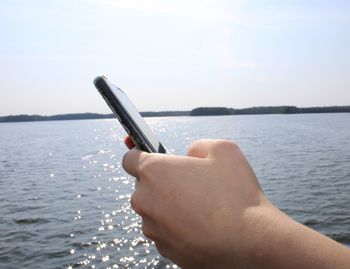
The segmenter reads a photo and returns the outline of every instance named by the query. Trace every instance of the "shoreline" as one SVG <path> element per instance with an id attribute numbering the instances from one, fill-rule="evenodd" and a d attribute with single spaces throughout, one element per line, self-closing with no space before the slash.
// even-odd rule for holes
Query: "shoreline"
<path id="1" fill-rule="evenodd" d="M 151 111 L 147 112 L 139 112 L 144 117 L 160 117 L 183 116 L 191 116 L 195 117 L 202 116 L 248 115 L 284 114 L 305 114 L 328 113 L 350 113 L 350 106 L 341 106 L 319 107 L 307 107 L 301 108 L 294 106 L 268 106 L 266 107 L 255 107 L 238 109 L 223 107 L 200 107 L 193 109 L 190 111 L 163 111 L 155 112 Z M 0 117 L 0 123 L 17 122 L 49 121 L 66 120 L 81 120 L 104 119 L 114 118 L 115 116 L 112 114 L 84 113 L 77 113 L 73 114 L 62 114 L 49 116 L 37 115 L 31 115 L 25 114 L 4 116 Z"/>

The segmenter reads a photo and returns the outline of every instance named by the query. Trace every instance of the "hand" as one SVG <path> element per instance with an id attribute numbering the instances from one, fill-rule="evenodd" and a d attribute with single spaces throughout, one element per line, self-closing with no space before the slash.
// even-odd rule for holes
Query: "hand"
<path id="1" fill-rule="evenodd" d="M 256 211 L 268 211 L 272 206 L 264 196 L 253 172 L 244 156 L 236 145 L 228 141 L 216 140 L 204 140 L 193 143 L 188 151 L 188 157 L 173 156 L 162 154 L 150 154 L 134 149 L 128 152 L 124 158 L 123 165 L 126 171 L 137 178 L 136 190 L 132 196 L 131 202 L 134 209 L 143 219 L 142 231 L 145 235 L 154 241 L 160 253 L 184 268 L 219 268 L 218 264 L 235 264 L 248 263 L 247 254 L 259 238 L 259 231 L 265 230 L 268 223 L 258 216 L 263 214 Z M 131 147 L 130 140 L 126 140 L 126 144 Z M 254 231 L 250 227 L 250 223 L 254 223 Z"/>
<path id="2" fill-rule="evenodd" d="M 136 189 L 131 198 L 132 207 L 143 219 L 142 230 L 145 236 L 154 241 L 161 255 L 168 258 L 183 268 L 309 268 L 346 268 L 350 262 L 349 251 L 344 247 L 324 236 L 294 221 L 272 205 L 264 195 L 248 162 L 236 144 L 222 140 L 199 140 L 190 146 L 187 157 L 145 153 L 134 148 L 124 156 L 123 166 L 127 172 L 137 178 Z M 129 138 L 125 141 L 130 149 L 133 145 Z"/>

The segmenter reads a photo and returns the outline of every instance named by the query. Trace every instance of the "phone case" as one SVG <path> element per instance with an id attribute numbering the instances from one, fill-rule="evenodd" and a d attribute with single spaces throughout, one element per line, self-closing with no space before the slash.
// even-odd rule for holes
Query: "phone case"
<path id="1" fill-rule="evenodd" d="M 136 146 L 141 150 L 148 152 L 159 153 L 166 153 L 166 151 L 162 144 L 157 139 L 157 143 L 151 143 L 150 140 L 142 129 L 140 128 L 126 108 L 113 91 L 113 87 L 123 93 L 119 88 L 113 85 L 103 76 L 99 76 L 94 80 L 94 84 L 97 89 L 105 100 L 111 109 L 133 141 Z M 144 120 L 141 115 L 137 112 L 140 117 Z M 129 98 L 128 101 L 132 104 Z M 154 135 L 153 140 L 154 142 L 155 137 Z M 125 93 L 123 94 L 127 97 Z M 149 129 L 146 122 L 145 123 Z"/>

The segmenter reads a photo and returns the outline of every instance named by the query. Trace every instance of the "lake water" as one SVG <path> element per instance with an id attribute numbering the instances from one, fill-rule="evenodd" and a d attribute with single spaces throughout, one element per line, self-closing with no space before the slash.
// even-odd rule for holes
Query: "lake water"
<path id="1" fill-rule="evenodd" d="M 11 123 L 0 124 L 0 268 L 177 268 L 157 253 L 153 244 L 144 238 L 140 232 L 140 218 L 134 214 L 128 202 L 135 182 L 121 169 L 121 159 L 126 150 L 122 142 L 125 134 L 116 120 L 88 120 L 84 121 L 70 121 Z M 225 138 L 237 142 L 248 157 L 266 194 L 277 206 L 299 221 L 345 244 L 350 245 L 350 114 L 314 114 L 310 115 L 261 115 L 243 116 L 151 118 L 147 120 L 168 150 L 176 154 L 186 154 L 186 149 L 192 141 L 201 138 Z"/>

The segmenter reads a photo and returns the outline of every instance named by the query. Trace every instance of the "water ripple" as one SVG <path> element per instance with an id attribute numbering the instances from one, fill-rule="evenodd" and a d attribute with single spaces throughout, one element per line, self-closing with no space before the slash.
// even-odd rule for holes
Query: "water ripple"
<path id="1" fill-rule="evenodd" d="M 121 167 L 122 157 L 126 150 L 123 144 L 124 131 L 115 120 L 94 120 L 90 121 L 35 122 L 31 123 L 0 124 L 0 251 L 0 268 L 177 268 L 173 264 L 159 256 L 153 243 L 141 234 L 141 219 L 134 214 L 129 202 L 134 186 L 134 179 L 125 174 Z M 350 125 L 349 114 L 323 114 L 319 115 L 263 115 L 257 116 L 152 118 L 147 120 L 169 151 L 178 154 L 186 154 L 186 150 L 193 140 L 204 138 L 224 138 L 236 141 L 247 155 L 267 196 L 281 209 L 302 223 L 327 235 L 344 244 L 350 244 L 350 186 L 348 182 L 350 178 Z"/>

